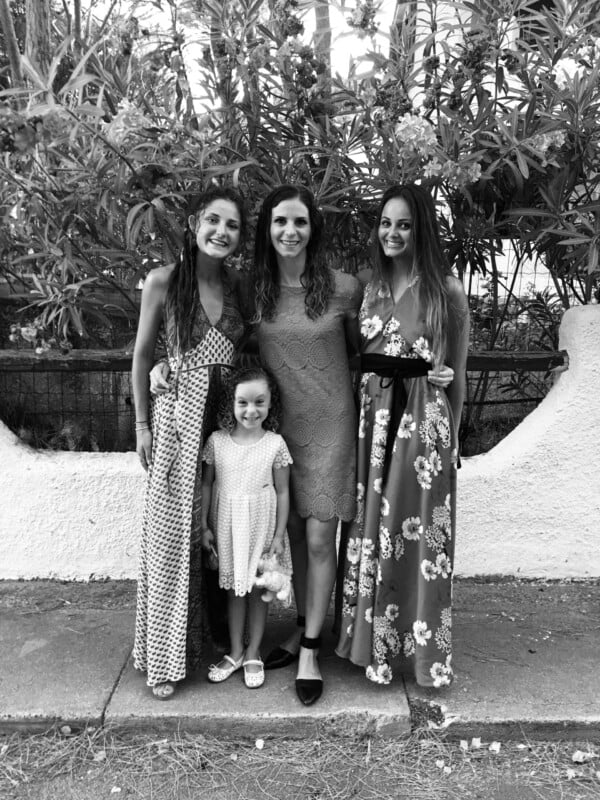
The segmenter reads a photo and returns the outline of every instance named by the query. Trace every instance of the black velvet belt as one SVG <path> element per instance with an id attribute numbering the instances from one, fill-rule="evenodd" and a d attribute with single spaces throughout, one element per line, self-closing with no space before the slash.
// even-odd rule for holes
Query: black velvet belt
<path id="1" fill-rule="evenodd" d="M 383 479 L 387 476 L 392 452 L 399 424 L 407 404 L 408 397 L 405 385 L 404 379 L 426 376 L 432 368 L 431 364 L 420 357 L 414 358 L 389 356 L 375 353 L 362 353 L 360 357 L 360 372 L 365 373 L 374 373 L 380 377 L 380 388 L 386 389 L 392 386 L 392 397 L 390 407 L 390 416 L 383 470 Z"/>

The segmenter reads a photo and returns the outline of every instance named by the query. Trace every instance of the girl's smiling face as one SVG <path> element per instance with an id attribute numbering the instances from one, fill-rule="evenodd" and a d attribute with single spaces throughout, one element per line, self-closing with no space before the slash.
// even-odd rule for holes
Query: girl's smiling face
<path id="1" fill-rule="evenodd" d="M 241 228 L 241 217 L 237 206 L 230 200 L 222 198 L 211 201 L 195 218 L 195 228 L 196 242 L 200 252 L 212 258 L 221 260 L 233 254 L 239 245 Z"/>
<path id="2" fill-rule="evenodd" d="M 274 249 L 279 256 L 285 258 L 295 258 L 305 252 L 311 237 L 311 228 L 308 207 L 298 198 L 292 198 L 283 201 L 274 207 L 271 212 L 270 237 Z"/>
<path id="3" fill-rule="evenodd" d="M 378 228 L 378 238 L 385 256 L 393 259 L 400 257 L 404 260 L 412 261 L 414 249 L 413 245 L 412 218 L 411 212 L 407 202 L 401 197 L 389 199 L 382 211 Z"/>
<path id="4" fill-rule="evenodd" d="M 253 430 L 261 428 L 269 413 L 271 401 L 271 393 L 265 378 L 257 378 L 239 384 L 235 387 L 234 400 L 234 417 L 239 426 L 247 430 Z"/>

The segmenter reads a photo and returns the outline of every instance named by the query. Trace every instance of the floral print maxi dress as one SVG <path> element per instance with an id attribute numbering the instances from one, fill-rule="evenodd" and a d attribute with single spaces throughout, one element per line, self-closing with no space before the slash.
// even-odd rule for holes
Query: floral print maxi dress
<path id="1" fill-rule="evenodd" d="M 361 378 L 357 484 L 357 515 L 350 530 L 344 574 L 341 633 L 337 654 L 365 667 L 367 677 L 377 683 L 388 684 L 396 672 L 412 672 L 420 685 L 440 687 L 451 682 L 451 581 L 454 544 L 456 467 L 452 413 L 444 390 L 431 385 L 426 376 L 404 379 L 407 401 L 399 415 L 396 430 L 390 430 L 394 381 L 369 372 Z M 395 304 L 386 283 L 370 283 L 366 288 L 360 313 L 362 353 L 432 360 L 418 303 L 418 292 L 409 287 Z"/>

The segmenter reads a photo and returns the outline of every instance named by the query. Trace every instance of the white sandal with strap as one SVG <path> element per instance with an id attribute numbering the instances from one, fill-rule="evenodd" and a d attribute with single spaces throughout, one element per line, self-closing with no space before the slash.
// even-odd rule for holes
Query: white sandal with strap
<path id="1" fill-rule="evenodd" d="M 241 668 L 243 664 L 244 655 L 241 656 L 237 662 L 230 655 L 224 655 L 221 664 L 225 661 L 228 662 L 228 666 L 223 667 L 218 665 L 210 665 L 208 673 L 208 681 L 215 683 L 219 683 L 224 681 L 230 677 L 233 673 Z"/>
<path id="2" fill-rule="evenodd" d="M 260 688 L 264 683 L 265 677 L 263 660 L 258 659 L 250 659 L 243 662 L 244 672 L 244 681 L 247 688 Z M 250 672 L 245 668 L 251 665 L 260 666 L 260 670 L 256 672 Z"/>

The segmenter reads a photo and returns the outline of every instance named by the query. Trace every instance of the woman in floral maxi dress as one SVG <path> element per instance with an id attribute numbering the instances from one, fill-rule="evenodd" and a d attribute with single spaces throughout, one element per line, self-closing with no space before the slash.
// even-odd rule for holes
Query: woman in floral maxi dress
<path id="1" fill-rule="evenodd" d="M 202 572 L 200 564 L 201 456 L 204 441 L 216 427 L 216 415 L 222 379 L 233 363 L 234 353 L 244 333 L 235 271 L 224 268 L 224 260 L 235 252 L 242 236 L 243 209 L 240 197 L 231 190 L 214 187 L 199 198 L 197 214 L 190 217 L 185 247 L 177 265 L 153 269 L 145 281 L 132 372 L 136 414 L 137 452 L 148 476 L 141 536 L 134 652 L 134 667 L 146 672 L 148 685 L 158 699 L 168 699 L 188 670 L 199 666 L 202 626 Z M 160 324 L 165 328 L 168 360 L 152 389 L 156 397 L 150 407 L 148 378 Z"/>
<path id="2" fill-rule="evenodd" d="M 366 668 L 367 678 L 384 685 L 398 672 L 412 672 L 419 685 L 441 687 L 451 682 L 451 586 L 454 550 L 457 443 L 457 428 L 463 403 L 468 335 L 468 306 L 461 283 L 450 275 L 443 256 L 432 197 L 420 186 L 408 185 L 389 189 L 381 202 L 378 229 L 378 267 L 366 288 L 359 317 L 361 329 L 361 378 L 357 481 L 357 515 L 350 531 L 346 556 L 340 641 L 336 653 Z M 447 391 L 428 381 L 427 372 L 445 362 L 454 369 L 454 379 Z"/>

